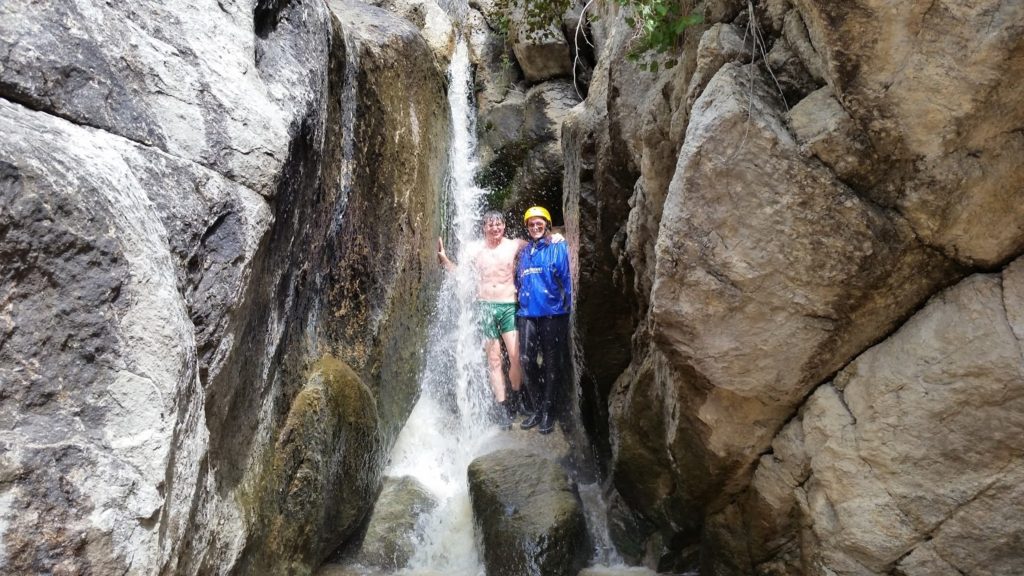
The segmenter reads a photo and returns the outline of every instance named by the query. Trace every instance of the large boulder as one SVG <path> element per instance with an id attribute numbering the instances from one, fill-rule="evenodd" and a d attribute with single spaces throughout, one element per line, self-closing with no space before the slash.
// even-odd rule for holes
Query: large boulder
<path id="1" fill-rule="evenodd" d="M 603 350 L 613 338 L 633 345 L 629 364 L 608 393 L 610 447 L 617 498 L 612 514 L 617 536 L 632 558 L 656 567 L 683 566 L 698 541 L 706 546 L 704 569 L 711 573 L 750 574 L 754 563 L 767 573 L 800 564 L 802 539 L 812 543 L 813 533 L 800 525 L 801 499 L 792 491 L 809 477 L 809 460 L 785 439 L 800 436 L 791 425 L 809 395 L 865 349 L 886 337 L 932 294 L 965 275 L 965 264 L 997 268 L 1024 249 L 1016 200 L 1023 180 L 1006 154 L 1019 148 L 1020 98 L 1005 80 L 1019 75 L 1021 37 L 1017 7 L 994 4 L 954 10 L 944 6 L 922 16 L 926 3 L 903 19 L 870 2 L 856 9 L 822 2 L 773 0 L 708 29 L 698 48 L 688 33 L 670 71 L 647 74 L 620 58 L 625 45 L 615 24 L 602 14 L 604 46 L 587 102 L 573 113 L 565 133 L 567 221 L 571 241 L 580 247 L 576 332 L 584 364 L 580 386 L 595 386 L 588 349 Z M 951 46 L 978 45 L 987 54 L 971 80 L 966 66 L 944 66 L 957 58 L 940 31 L 952 17 L 972 24 L 952 35 Z M 627 336 L 584 301 L 635 302 L 636 328 Z M 907 99 L 918 73 L 930 78 L 932 107 L 915 107 Z M 946 111 L 939 104 L 942 85 L 970 96 Z M 749 38 L 756 21 L 765 42 L 751 67 Z M 785 466 L 765 465 L 764 453 L 794 453 Z M 762 502 L 745 490 L 751 481 L 772 485 Z M 626 221 L 616 220 L 624 188 L 633 190 Z M 909 56 L 904 67 L 887 61 L 890 44 Z M 883 69 L 899 86 L 893 90 L 875 76 Z M 599 354 L 592 365 L 608 369 L 612 356 Z M 633 290 L 619 297 L 620 282 L 633 280 Z M 921 552 L 920 566 L 932 565 L 934 558 Z M 928 141 L 936 123 L 948 123 Z M 1003 130 L 988 129 L 1004 116 Z M 590 275 L 597 261 L 606 273 Z M 886 23 L 868 32 L 875 17 Z M 996 230 L 980 222 L 989 214 Z M 776 77 L 762 68 L 762 54 Z"/>
<path id="2" fill-rule="evenodd" d="M 681 527 L 689 525 L 709 502 L 742 488 L 750 468 L 810 390 L 866 346 L 891 330 L 898 321 L 957 271 L 941 255 L 920 244 L 906 223 L 860 198 L 818 164 L 807 160 L 785 126 L 783 110 L 760 73 L 730 63 L 721 69 L 694 104 L 686 136 L 664 206 L 658 238 L 650 317 L 657 355 L 633 382 L 616 424 L 621 434 L 616 467 L 622 478 L 644 478 L 663 487 L 644 495 L 644 513 Z M 650 419 L 639 422 L 649 409 L 662 414 L 665 433 Z M 656 462 L 677 462 L 646 471 L 652 458 Z M 655 433 L 663 450 L 644 440 Z M 658 503 L 658 493 L 673 501 L 672 507 Z M 636 490 L 619 485 L 624 496 Z M 671 389 L 644 392 L 646 386 Z"/>
<path id="3" fill-rule="evenodd" d="M 370 566 L 392 571 L 405 568 L 409 560 L 413 555 L 418 541 L 416 535 L 417 519 L 435 509 L 438 503 L 420 482 L 409 476 L 398 478 L 389 477 L 385 479 L 383 488 L 374 505 L 361 545 L 355 555 L 355 560 L 363 566 Z"/>
<path id="4" fill-rule="evenodd" d="M 1018 260 L 1001 275 L 974 275 L 934 298 L 890 338 L 868 350 L 813 394 L 798 419 L 790 423 L 757 468 L 746 512 L 751 525 L 761 528 L 735 547 L 751 551 L 758 573 L 768 573 L 769 566 L 788 574 L 892 574 L 918 575 L 946 573 L 1012 574 L 1024 561 L 1017 543 L 1022 538 L 1020 489 L 1024 466 L 1024 325 L 1024 261 Z"/>
<path id="5" fill-rule="evenodd" d="M 537 16 L 532 16 L 527 2 L 516 1 L 511 3 L 512 7 L 507 14 L 509 39 L 515 57 L 524 74 L 526 81 L 530 84 L 552 79 L 571 76 L 573 69 L 573 61 L 568 41 L 562 27 L 562 22 L 539 22 Z"/>
<path id="6" fill-rule="evenodd" d="M 258 244 L 271 227 L 272 212 L 261 196 L 204 167 L 103 131 L 83 127 L 0 99 L 0 126 L 6 136 L 0 144 L 0 255 L 5 263 L 0 282 L 6 309 L 0 336 L 0 407 L 3 485 L 1 564 L 13 573 L 148 573 L 167 559 L 160 543 L 161 529 L 174 533 L 187 519 L 170 514 L 169 501 L 180 497 L 177 481 L 195 486 L 200 480 L 186 471 L 175 474 L 175 485 L 167 484 L 168 467 L 175 457 L 174 441 L 183 411 L 204 430 L 201 403 L 197 405 L 197 348 L 221 337 L 232 306 L 244 292 Z"/>
<path id="7" fill-rule="evenodd" d="M 956 6 L 938 6 L 927 0 L 896 5 L 883 0 L 869 0 L 852 5 L 821 0 L 794 0 L 814 48 L 824 58 L 824 77 L 847 113 L 865 129 L 876 154 L 887 161 L 878 170 L 887 172 L 888 183 L 873 193 L 878 200 L 895 205 L 925 242 L 966 263 L 987 266 L 998 265 L 1024 250 L 1024 211 L 1017 209 L 1024 195 L 1024 169 L 1018 160 L 1024 151 L 1024 95 L 1010 79 L 1024 75 L 1023 5 L 1015 2 L 984 0 Z"/>
<path id="8" fill-rule="evenodd" d="M 512 448 L 496 450 L 472 461 L 467 471 L 474 515 L 482 533 L 483 553 L 487 573 L 492 576 L 558 576 L 574 574 L 583 566 L 588 554 L 586 526 L 578 496 L 560 464 L 550 458 L 531 449 Z"/>
<path id="9" fill-rule="evenodd" d="M 379 470 L 365 465 L 369 458 L 379 457 L 382 450 L 379 418 L 372 393 L 349 366 L 329 356 L 321 359 L 311 367 L 311 376 L 294 399 L 266 462 L 247 477 L 237 495 L 246 517 L 256 519 L 250 529 L 260 544 L 243 557 L 242 570 L 254 573 L 268 572 L 303 573 L 320 564 L 361 522 L 378 486 Z"/>

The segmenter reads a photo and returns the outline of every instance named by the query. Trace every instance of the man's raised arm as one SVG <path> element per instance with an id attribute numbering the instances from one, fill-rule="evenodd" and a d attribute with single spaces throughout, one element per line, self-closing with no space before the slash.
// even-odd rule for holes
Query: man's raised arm
<path id="1" fill-rule="evenodd" d="M 440 265 L 446 270 L 450 272 L 456 269 L 455 263 L 450 260 L 447 256 L 443 245 L 443 241 L 439 236 L 438 241 L 438 250 L 437 254 Z"/>

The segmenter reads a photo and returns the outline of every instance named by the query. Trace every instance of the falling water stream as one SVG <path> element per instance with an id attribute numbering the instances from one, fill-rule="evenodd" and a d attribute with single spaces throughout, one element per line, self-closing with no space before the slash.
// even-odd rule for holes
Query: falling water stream
<path id="1" fill-rule="evenodd" d="M 407 567 L 396 573 L 405 576 L 484 576 L 485 572 L 474 532 L 474 522 L 466 472 L 471 460 L 494 446 L 501 432 L 487 417 L 493 405 L 484 362 L 483 345 L 474 314 L 475 282 L 468 265 L 445 275 L 432 322 L 421 380 L 421 395 L 396 442 L 385 475 L 392 477 L 413 476 L 433 497 L 438 505 L 417 520 L 415 551 Z M 486 191 L 476 186 L 474 180 L 477 164 L 475 150 L 475 110 L 472 104 L 473 85 L 467 43 L 460 38 L 449 66 L 449 101 L 452 123 L 446 207 L 446 249 L 458 263 L 459 249 L 480 236 L 479 220 Z M 599 487 L 591 485 L 579 487 L 595 544 L 595 562 L 619 563 L 607 538 Z"/>
<path id="2" fill-rule="evenodd" d="M 474 538 L 473 521 L 466 476 L 467 467 L 483 443 L 497 432 L 487 421 L 488 389 L 480 336 L 474 316 L 475 283 L 469 266 L 461 266 L 453 273 L 445 275 L 427 346 L 427 359 L 422 375 L 421 396 L 395 445 L 387 476 L 413 476 L 437 498 L 438 506 L 418 521 L 418 545 L 408 567 L 401 573 L 411 575 L 444 574 L 455 576 L 475 576 L 484 574 Z M 471 103 L 472 82 L 467 43 L 460 39 L 453 55 L 449 70 L 449 102 L 452 119 L 452 139 L 449 157 L 449 219 L 448 250 L 458 262 L 458 249 L 479 236 L 480 205 L 485 191 L 475 186 L 475 113 Z"/>

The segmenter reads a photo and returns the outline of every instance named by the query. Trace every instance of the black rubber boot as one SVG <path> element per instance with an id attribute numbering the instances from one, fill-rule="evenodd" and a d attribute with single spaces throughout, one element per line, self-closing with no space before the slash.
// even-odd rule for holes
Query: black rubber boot
<path id="1" fill-rule="evenodd" d="M 505 403 L 506 410 L 509 417 L 514 423 L 518 414 L 522 412 L 522 406 L 519 391 L 510 391 Z"/>
<path id="2" fill-rule="evenodd" d="M 541 419 L 539 413 L 535 412 L 524 419 L 520 425 L 521 430 L 527 430 L 531 429 L 535 427 L 539 424 Z"/>
<path id="3" fill-rule="evenodd" d="M 549 408 L 546 408 L 543 412 L 540 419 L 539 424 L 538 432 L 542 434 L 550 434 L 554 429 L 554 422 L 555 420 Z"/>
<path id="4" fill-rule="evenodd" d="M 495 417 L 495 421 L 501 430 L 511 430 L 513 423 L 510 414 L 508 403 L 507 400 L 503 402 L 499 402 L 500 406 L 496 412 Z"/>

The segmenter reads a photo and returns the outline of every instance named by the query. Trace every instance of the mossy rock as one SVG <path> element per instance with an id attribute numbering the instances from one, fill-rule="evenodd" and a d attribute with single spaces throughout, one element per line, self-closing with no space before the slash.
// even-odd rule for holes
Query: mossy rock
<path id="1" fill-rule="evenodd" d="M 405 568 L 415 551 L 417 519 L 436 508 L 437 502 L 421 483 L 408 475 L 399 478 L 389 477 L 385 479 L 383 488 L 374 506 L 363 541 L 356 556 L 356 561 L 365 566 L 393 570 Z"/>
<path id="2" fill-rule="evenodd" d="M 496 450 L 474 460 L 467 469 L 474 515 L 482 533 L 485 565 L 489 576 L 552 576 L 575 575 L 585 563 L 588 555 L 588 537 L 580 501 L 564 470 L 557 462 L 527 449 Z"/>
<path id="3" fill-rule="evenodd" d="M 262 467 L 248 483 L 241 501 L 251 520 L 254 545 L 244 562 L 253 573 L 307 574 L 355 531 L 363 518 L 379 484 L 383 451 L 374 396 L 348 365 L 332 357 L 323 357 L 312 366 L 305 384 L 294 399 L 275 443 L 265 456 Z"/>

